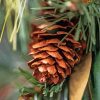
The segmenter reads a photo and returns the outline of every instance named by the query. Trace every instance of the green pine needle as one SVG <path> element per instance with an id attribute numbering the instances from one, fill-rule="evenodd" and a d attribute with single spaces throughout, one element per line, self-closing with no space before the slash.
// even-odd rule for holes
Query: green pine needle
<path id="1" fill-rule="evenodd" d="M 29 71 L 24 70 L 21 68 L 19 68 L 20 73 L 30 82 L 33 86 L 40 86 L 41 87 L 45 85 L 39 83 L 31 74 L 32 73 L 27 72 Z"/>

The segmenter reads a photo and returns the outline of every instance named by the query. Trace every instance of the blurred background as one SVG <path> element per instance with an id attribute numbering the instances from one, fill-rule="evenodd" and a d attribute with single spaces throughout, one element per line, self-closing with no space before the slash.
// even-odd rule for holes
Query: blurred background
<path id="1" fill-rule="evenodd" d="M 18 100 L 19 92 L 16 84 L 19 83 L 20 78 L 18 74 L 17 75 L 18 67 L 24 67 L 28 68 L 26 62 L 28 58 L 27 56 L 28 52 L 27 46 L 29 39 L 29 37 L 30 27 L 32 23 L 35 16 L 36 11 L 34 11 L 30 8 L 35 7 L 39 6 L 38 5 L 37 0 L 0 0 L 0 100 Z"/>
<path id="2" fill-rule="evenodd" d="M 41 1 L 39 0 L 0 0 L 0 100 L 18 100 L 19 92 L 17 86 L 20 82 L 22 80 L 20 76 L 20 75 L 17 74 L 18 70 L 19 67 L 28 68 L 26 62 L 27 62 L 29 58 L 27 54 L 28 54 L 28 48 L 29 38 L 29 34 L 31 30 L 31 26 L 32 22 L 36 20 L 37 11 L 32 9 L 33 7 L 35 8 L 39 7 L 39 5 L 38 1 Z M 93 65 L 92 73 L 93 83 L 93 87 L 94 85 L 93 91 L 95 98 L 94 100 L 100 100 L 100 61 L 100 51 L 97 56 L 93 59 L 95 59 Z M 88 97 L 86 93 L 83 99 L 84 100 L 88 100 Z"/>

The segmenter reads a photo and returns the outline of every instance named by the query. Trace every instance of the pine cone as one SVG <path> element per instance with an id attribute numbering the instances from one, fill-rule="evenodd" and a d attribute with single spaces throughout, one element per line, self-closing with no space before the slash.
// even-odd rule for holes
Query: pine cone
<path id="1" fill-rule="evenodd" d="M 32 69 L 33 69 L 33 76 L 41 83 L 53 84 L 57 84 L 61 82 L 67 77 L 71 74 L 73 67 L 80 61 L 82 53 L 83 53 L 83 49 L 81 43 L 74 40 L 74 36 L 73 34 L 69 34 L 70 28 L 67 26 L 71 26 L 75 24 L 72 23 L 71 25 L 71 21 L 69 24 L 68 22 L 65 24 L 66 21 L 63 20 L 62 22 L 48 27 L 47 26 L 46 28 L 47 24 L 43 24 L 39 26 L 37 25 L 33 25 L 34 31 L 30 34 L 31 36 L 32 41 L 29 46 L 29 55 L 31 55 L 33 57 L 31 61 L 28 62 L 29 67 Z M 61 40 L 61 39 L 65 37 L 67 34 L 67 36 L 62 43 Z M 71 32 L 74 33 L 74 32 L 75 31 Z"/>

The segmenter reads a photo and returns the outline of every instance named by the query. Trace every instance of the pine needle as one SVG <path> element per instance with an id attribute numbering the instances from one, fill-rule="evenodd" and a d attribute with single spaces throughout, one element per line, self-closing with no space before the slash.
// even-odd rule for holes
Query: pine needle
<path id="1" fill-rule="evenodd" d="M 17 47 L 17 36 L 18 35 L 14 36 L 13 41 L 13 50 L 16 51 Z"/>
<path id="2" fill-rule="evenodd" d="M 55 7 L 42 7 L 38 8 L 31 8 L 29 9 L 36 10 L 44 10 L 51 9 L 55 9 Z"/>
<path id="3" fill-rule="evenodd" d="M 60 42 L 59 41 L 58 46 L 63 42 L 68 35 L 77 27 L 78 23 L 68 32 L 68 34 L 65 34 L 67 35 L 63 37 L 65 38 L 62 38 Z"/>
<path id="4" fill-rule="evenodd" d="M 26 2 L 26 0 L 25 0 L 23 6 L 22 11 L 20 17 L 19 24 L 18 25 L 17 32 L 18 32 L 21 24 L 22 16 L 23 18 L 23 13 L 25 8 Z"/>
<path id="5" fill-rule="evenodd" d="M 80 17 L 77 28 L 75 34 L 74 38 L 77 42 L 79 40 L 81 31 L 81 17 Z"/>
<path id="6" fill-rule="evenodd" d="M 16 35 L 17 31 L 17 25 L 19 24 L 17 24 L 20 17 L 20 14 L 23 1 L 25 2 L 26 1 L 22 0 L 20 6 L 20 10 L 19 8 L 18 16 L 16 13 L 17 16 L 15 20 L 14 29 L 13 30 L 9 41 L 12 42 L 15 35 Z"/>
<path id="7" fill-rule="evenodd" d="M 10 13 L 10 8 L 7 12 L 6 17 L 5 15 L 5 20 L 3 26 L 0 37 L 0 41 L 1 43 L 2 39 L 4 32 L 6 24 L 8 18 Z"/>
<path id="8" fill-rule="evenodd" d="M 54 21 L 44 28 L 43 30 L 45 30 L 49 27 L 62 20 L 63 19 L 67 18 L 67 16 L 65 14 L 64 12 L 64 14 Z"/>

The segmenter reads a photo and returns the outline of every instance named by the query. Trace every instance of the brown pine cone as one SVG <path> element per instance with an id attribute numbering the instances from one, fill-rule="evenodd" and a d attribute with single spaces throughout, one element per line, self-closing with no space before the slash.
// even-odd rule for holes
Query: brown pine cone
<path id="1" fill-rule="evenodd" d="M 72 68 L 80 61 L 81 57 L 81 56 L 83 52 L 82 44 L 81 43 L 74 40 L 74 35 L 68 33 L 70 29 L 69 27 L 68 29 L 68 25 L 71 26 L 71 24 L 67 22 L 67 23 L 63 25 L 63 23 L 58 24 L 47 27 L 46 28 L 47 24 L 43 24 L 38 26 L 35 25 L 34 27 L 34 31 L 31 33 L 31 37 L 32 41 L 29 46 L 29 55 L 31 55 L 33 59 L 27 63 L 32 70 L 33 68 L 33 76 L 41 83 L 53 84 L 57 84 L 61 82 L 67 77 L 71 74 Z M 61 43 L 61 39 L 65 37 L 67 34 L 67 37 Z M 72 34 L 74 32 L 73 30 Z M 73 22 L 72 24 L 74 25 Z"/>

